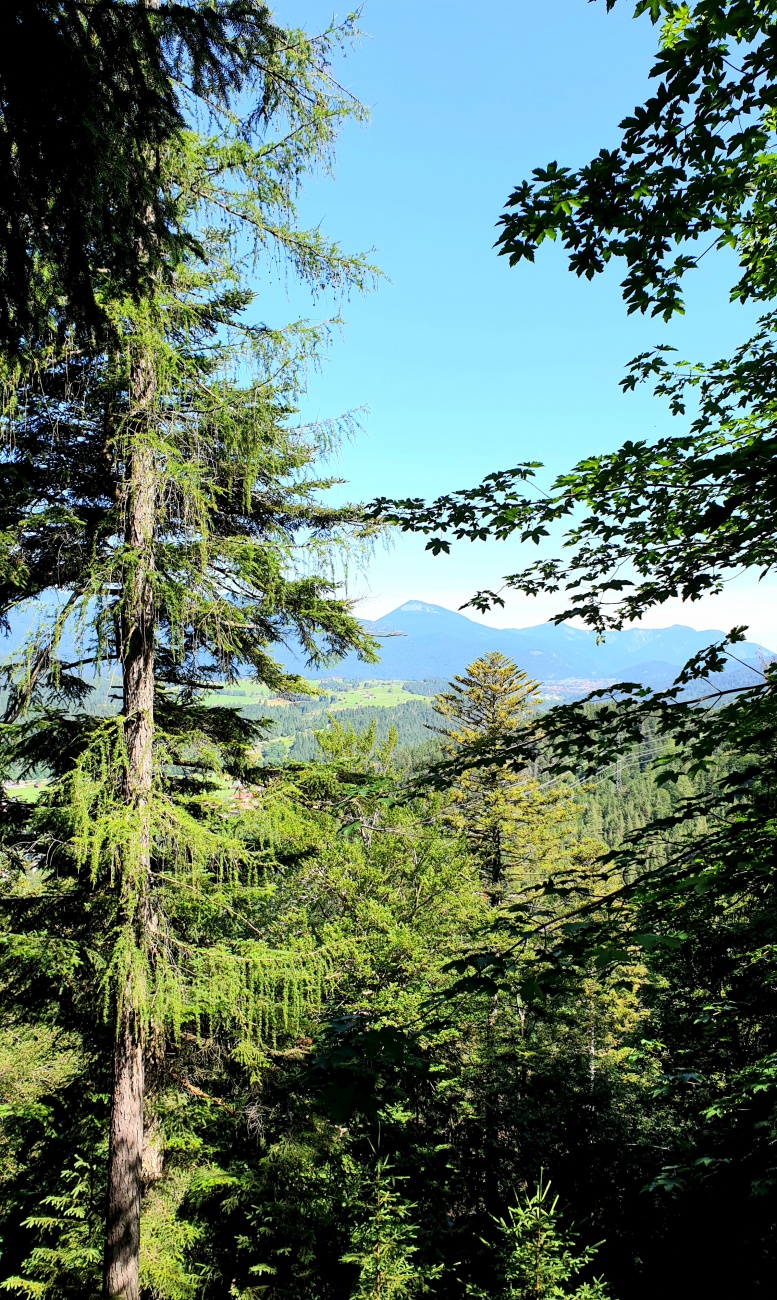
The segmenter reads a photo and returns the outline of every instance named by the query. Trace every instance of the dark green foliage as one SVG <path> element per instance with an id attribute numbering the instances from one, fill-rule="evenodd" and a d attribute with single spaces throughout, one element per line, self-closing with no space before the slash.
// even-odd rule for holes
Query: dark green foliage
<path id="1" fill-rule="evenodd" d="M 404 689 L 409 692 L 432 697 L 447 689 L 449 683 L 442 678 L 433 677 L 417 681 L 408 681 L 404 683 Z"/>
<path id="2" fill-rule="evenodd" d="M 653 779 L 634 778 L 631 788 L 651 818 L 647 827 L 631 826 L 628 803 L 617 808 L 618 782 L 585 814 L 589 825 L 608 824 L 613 851 L 589 895 L 567 876 L 553 882 L 572 914 L 541 922 L 549 946 L 535 974 L 534 996 L 546 996 L 586 960 L 603 969 L 638 954 L 651 975 L 644 995 L 656 1032 L 636 1053 L 661 1067 L 656 1090 L 673 1112 L 664 1171 L 654 1180 L 676 1204 L 667 1255 L 683 1261 L 674 1279 L 678 1294 L 767 1294 L 774 1220 L 775 1030 L 771 1008 L 777 916 L 773 847 L 775 768 L 774 668 L 766 665 L 725 684 L 718 675 L 743 633 L 734 628 L 727 643 L 696 655 L 669 690 L 652 693 L 632 683 L 593 694 L 595 713 L 585 702 L 549 710 L 534 730 L 515 736 L 510 755 L 585 777 L 627 761 L 652 736 L 661 748 Z M 623 383 L 626 391 L 648 380 L 685 426 L 678 435 L 584 459 L 540 496 L 521 489 L 540 467 L 532 463 L 489 475 L 480 487 L 422 501 L 377 502 L 375 508 L 408 529 L 430 535 L 429 550 L 447 551 L 453 538 L 499 537 L 539 545 L 564 528 L 561 555 L 530 563 L 506 578 L 507 585 L 527 594 L 559 592 L 558 622 L 577 615 L 603 635 L 673 598 L 698 599 L 746 568 L 766 574 L 775 566 L 774 312 L 732 356 L 703 366 L 677 362 L 668 347 L 634 359 Z M 622 125 L 621 143 L 576 172 L 553 163 L 516 188 L 502 222 L 500 249 L 513 263 L 530 259 L 547 237 L 563 241 L 572 271 L 590 277 L 618 258 L 627 267 L 622 289 L 628 308 L 665 316 L 682 309 L 681 279 L 711 247 L 732 249 L 740 265 L 731 298 L 773 302 L 777 289 L 774 272 L 775 4 L 641 0 L 634 9 L 660 26 L 655 91 Z M 517 914 L 508 927 L 519 950 L 537 931 L 537 915 Z M 510 963 L 481 953 L 480 968 L 497 987 L 510 975 Z M 499 591 L 481 590 L 472 601 L 481 610 L 502 600 Z M 715 1243 L 708 1254 L 698 1244 L 706 1235 Z M 468 978 L 481 978 L 474 956 Z"/>
<path id="3" fill-rule="evenodd" d="M 534 1194 L 508 1209 L 507 1216 L 495 1220 L 503 1238 L 501 1245 L 501 1269 L 504 1279 L 498 1294 L 506 1300 L 522 1300 L 534 1297 L 555 1300 L 568 1296 L 573 1300 L 607 1300 L 607 1288 L 599 1278 L 591 1282 L 580 1281 L 579 1275 L 585 1272 L 596 1252 L 596 1247 L 589 1246 L 576 1256 L 574 1237 L 564 1233 L 559 1222 L 558 1197 L 551 1199 L 551 1187 L 540 1180 Z"/>
<path id="4" fill-rule="evenodd" d="M 497 984 L 462 978 L 461 947 L 477 955 L 488 927 L 497 952 L 508 958 L 517 924 L 513 899 L 505 899 L 496 929 L 475 861 L 445 816 L 445 795 L 408 797 L 375 745 L 340 723 L 326 741 L 327 762 L 264 776 L 253 807 L 230 820 L 253 855 L 258 875 L 212 894 L 213 908 L 179 891 L 174 913 L 178 931 L 212 942 L 244 928 L 225 906 L 255 927 L 277 951 L 296 941 L 325 954 L 331 966 L 322 1009 L 258 1056 L 242 1056 L 228 1027 L 179 1037 L 150 1068 L 147 1115 L 150 1143 L 144 1230 L 143 1274 L 165 1300 L 198 1294 L 220 1298 L 227 1282 L 244 1295 L 261 1284 L 275 1300 L 350 1300 L 360 1271 L 351 1259 L 380 1239 L 414 1286 L 426 1279 L 434 1296 L 500 1295 L 502 1234 L 491 1216 L 507 1221 L 523 1187 L 551 1174 L 564 1227 L 575 1225 L 582 1250 L 606 1239 L 578 1286 L 603 1273 L 614 1296 L 645 1300 L 658 1288 L 674 1300 L 698 1283 L 712 1296 L 726 1296 L 734 1266 L 756 1295 L 772 1224 L 759 1124 L 770 1117 L 769 1098 L 742 1116 L 755 1144 L 743 1163 L 742 1121 L 732 1109 L 700 1125 L 699 1109 L 730 1097 L 720 1086 L 744 1020 L 727 1021 L 748 991 L 749 952 L 769 937 L 754 905 L 725 915 L 712 891 L 667 894 L 663 920 L 636 896 L 629 909 L 630 929 L 644 939 L 600 972 L 584 950 L 558 970 L 548 965 L 545 938 L 570 905 L 550 898 L 542 926 L 530 925 L 518 960 Z M 109 896 L 95 899 L 85 880 L 44 884 L 36 875 L 11 885 L 3 910 L 13 941 L 2 946 L 5 1011 L 21 1025 L 52 1025 L 75 1060 L 53 1073 L 49 1128 L 17 1128 L 19 1150 L 37 1152 L 6 1173 L 7 1272 L 41 1279 L 51 1267 L 51 1297 L 89 1294 L 89 1259 L 99 1256 L 100 1158 L 108 1110 L 99 1090 L 101 1040 L 94 984 L 80 972 L 109 955 Z M 92 1170 L 90 1210 L 75 1235 L 54 1216 L 45 1231 L 39 1224 L 45 1196 L 65 1194 L 84 1167 Z M 735 1052 L 745 1069 L 769 1048 L 771 1015 L 767 992 Z M 388 1160 L 399 1216 L 377 1232 L 371 1207 L 378 1161 Z M 627 818 L 632 795 L 650 808 L 661 795 L 652 778 L 624 768 L 618 798 Z M 696 936 L 691 944 L 649 947 L 643 936 L 683 926 Z M 578 791 L 587 821 L 603 787 Z M 600 939 L 610 932 L 607 910 L 588 913 Z M 737 1200 L 737 1240 L 721 1231 Z M 595 875 L 581 863 L 575 898 Z M 678 1254 L 672 1280 L 665 1278 L 666 1250 Z M 720 1224 L 717 1249 L 709 1251 L 708 1223 Z M 49 1245 L 49 1263 L 30 1251 Z"/>
<path id="5" fill-rule="evenodd" d="M 273 725 L 261 747 L 267 762 L 285 761 L 308 762 L 318 757 L 319 751 L 314 732 L 327 724 L 327 705 L 313 699 L 307 705 L 293 704 L 282 706 L 249 706 L 245 711 L 247 716 L 255 714 L 271 721 Z M 368 706 L 353 708 L 339 708 L 332 716 L 342 725 L 351 726 L 360 731 L 375 722 L 377 740 L 384 740 L 392 727 L 396 730 L 397 744 L 401 752 L 414 750 L 427 739 L 428 733 L 426 729 L 434 716 L 430 707 L 423 701 L 412 700 L 392 708 L 372 708 Z M 278 733 L 287 739 L 273 739 Z"/>
<path id="6" fill-rule="evenodd" d="M 154 571 L 158 692 L 152 797 L 141 821 L 119 796 L 122 722 L 88 688 L 94 666 L 65 662 L 57 635 L 38 638 L 8 689 L 7 762 L 54 777 L 34 807 L 6 799 L 0 831 L 0 1079 L 3 1127 L 0 1166 L 6 1291 L 53 1300 L 98 1294 L 111 1026 L 118 974 L 130 970 L 147 1060 L 141 1286 L 153 1300 L 363 1300 L 429 1293 L 446 1300 L 549 1295 L 643 1300 L 771 1296 L 774 1270 L 777 1037 L 774 996 L 777 745 L 773 669 L 720 693 L 721 647 L 701 652 L 669 690 L 653 693 L 628 684 L 502 727 L 487 763 L 528 777 L 544 798 L 530 830 L 542 853 L 515 853 L 498 894 L 487 892 L 457 792 L 478 782 L 471 749 L 442 764 L 437 753 L 395 763 L 396 718 L 421 723 L 424 701 L 373 712 L 340 710 L 324 728 L 327 700 L 233 709 L 212 701 L 211 685 L 249 670 L 277 691 L 303 688 L 272 665 L 271 647 L 292 625 L 312 656 L 366 644 L 327 575 L 335 535 L 364 528 L 359 510 L 328 511 L 304 470 L 326 439 L 300 437 L 288 423 L 313 337 L 245 333 L 238 318 L 245 300 L 192 255 L 173 293 L 159 282 L 166 320 L 130 318 L 157 364 L 157 420 L 149 440 L 159 486 Z M 699 596 L 740 565 L 773 563 L 771 318 L 732 363 L 670 373 L 664 354 L 638 359 L 628 383 L 653 374 L 679 416 L 688 383 L 700 399 L 699 420 L 680 438 L 583 462 L 538 503 L 514 490 L 536 467 L 524 466 L 433 504 L 393 502 L 391 516 L 446 549 L 449 534 L 542 537 L 554 522 L 571 519 L 566 559 L 529 567 L 509 580 L 519 589 L 568 590 L 569 608 L 603 631 L 679 592 Z M 662 25 L 660 58 L 669 81 L 626 128 L 627 149 L 574 176 L 542 178 L 517 201 L 508 229 L 517 256 L 559 229 L 584 273 L 613 255 L 627 258 L 629 304 L 669 311 L 679 305 L 673 231 L 739 240 L 741 295 L 770 296 L 772 4 L 638 4 Z M 137 552 L 120 541 L 124 436 L 104 413 L 125 417 L 132 356 L 71 354 L 29 380 L 5 457 L 4 608 L 64 580 L 89 629 L 86 654 L 107 666 L 121 651 L 121 616 Z M 114 882 L 148 828 L 150 921 L 133 949 Z M 229 246 L 253 196 L 251 165 L 236 177 L 218 148 L 216 197 L 230 191 Z M 524 780 L 500 783 L 499 817 L 526 816 Z M 285 763 L 264 723 L 273 714 L 308 760 Z M 245 339 L 251 372 L 237 385 L 228 330 Z M 325 561 L 300 577 L 293 564 L 300 535 Z M 294 245 L 310 278 L 322 251 L 314 232 Z M 193 143 L 188 174 L 213 177 L 214 156 Z M 329 249 L 327 266 L 336 282 L 365 272 Z M 318 157 L 329 136 L 314 113 L 305 145 Z M 57 401 L 61 447 L 46 416 L 47 386 Z M 666 208 L 667 237 L 650 225 L 657 199 Z M 542 185 L 578 186 L 559 206 Z"/>
<path id="7" fill-rule="evenodd" d="M 216 5 L 189 0 L 160 3 L 112 0 L 97 5 L 87 0 L 7 0 L 0 13 L 0 344 L 5 350 L 45 335 L 48 329 L 75 327 L 89 335 L 109 328 L 105 307 L 106 290 L 145 293 L 160 268 L 172 266 L 193 243 L 178 205 L 160 181 L 162 156 L 184 129 L 196 104 L 224 105 L 240 93 L 253 97 L 258 119 L 273 111 L 273 95 L 264 73 L 283 37 L 265 5 L 252 0 L 220 0 Z"/>

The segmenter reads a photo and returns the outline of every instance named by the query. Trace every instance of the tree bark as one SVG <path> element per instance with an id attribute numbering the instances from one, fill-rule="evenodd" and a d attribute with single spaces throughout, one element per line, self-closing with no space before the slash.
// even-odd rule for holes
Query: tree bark
<path id="1" fill-rule="evenodd" d="M 141 347 L 131 359 L 129 390 L 130 422 L 125 470 L 127 487 L 125 541 L 130 559 L 123 584 L 121 642 L 126 763 L 123 791 L 125 802 L 139 811 L 139 841 L 131 872 L 122 872 L 121 888 L 125 922 L 131 924 L 136 945 L 147 948 L 150 916 L 151 838 L 148 813 L 153 781 L 155 605 L 153 579 L 157 499 L 154 454 L 148 439 L 156 390 L 154 359 Z M 133 991 L 128 978 L 118 1010 L 112 1093 L 103 1289 L 105 1300 L 139 1300 L 140 1217 L 142 1194 L 142 1161 L 144 1130 L 144 1053 L 141 1027 L 133 1010 Z M 145 9 L 158 9 L 160 0 L 140 0 Z M 146 225 L 153 224 L 153 213 L 145 212 Z"/>
<path id="2" fill-rule="evenodd" d="M 147 438 L 156 385 L 152 358 L 141 354 L 133 361 L 130 382 L 131 419 L 126 469 L 126 504 L 125 543 L 127 548 L 122 611 L 123 708 L 126 763 L 123 794 L 126 803 L 138 812 L 138 841 L 122 870 L 121 901 L 124 922 L 131 927 L 134 943 L 143 951 L 149 944 L 151 853 L 149 810 L 153 777 L 155 604 L 153 586 L 156 485 L 154 454 Z M 103 1293 L 106 1300 L 139 1300 L 139 1260 L 143 1138 L 144 1066 L 142 1032 L 133 1005 L 133 992 L 129 976 L 119 1000 L 112 1092 Z"/>
<path id="3" fill-rule="evenodd" d="M 109 1187 L 106 1233 L 104 1295 L 112 1300 L 139 1300 L 139 1247 L 140 1243 L 141 1171 L 144 1126 L 143 1121 L 144 1066 L 142 1045 L 128 1016 L 121 1028 L 115 1044 L 108 1181 Z"/>

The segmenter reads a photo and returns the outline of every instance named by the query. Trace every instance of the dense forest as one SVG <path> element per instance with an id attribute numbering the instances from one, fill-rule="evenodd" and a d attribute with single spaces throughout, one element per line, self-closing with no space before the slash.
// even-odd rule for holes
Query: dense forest
<path id="1" fill-rule="evenodd" d="M 568 1295 L 610 1294 L 595 1278 L 603 1271 L 613 1287 L 640 1295 L 658 1286 L 666 1236 L 697 1231 L 698 1187 L 686 1208 L 664 1189 L 643 1205 L 646 1183 L 662 1184 L 693 1150 L 684 1109 L 662 1083 L 669 1051 L 661 1009 L 669 994 L 669 969 L 657 983 L 637 956 L 600 970 L 595 961 L 571 965 L 551 994 L 528 994 L 551 926 L 568 912 L 569 879 L 587 895 L 606 847 L 652 815 L 670 813 L 680 797 L 657 788 L 645 757 L 578 787 L 497 764 L 440 777 L 440 767 L 475 736 L 494 751 L 528 717 L 536 687 L 507 660 L 496 654 L 476 662 L 429 711 L 439 728 L 434 749 L 400 754 L 395 733 L 379 738 L 375 722 L 355 729 L 345 711 L 317 733 L 317 758 L 264 772 L 249 800 L 211 784 L 213 815 L 245 854 L 246 872 L 228 875 L 205 896 L 179 894 L 177 925 L 215 943 L 261 933 L 263 962 L 247 988 L 233 970 L 221 993 L 239 1022 L 229 1030 L 187 1018 L 147 1077 L 141 1287 L 165 1295 L 231 1294 L 413 1295 L 444 1281 L 445 1294 L 526 1295 L 537 1266 Z M 100 1010 L 101 984 L 82 973 L 109 967 L 112 936 L 105 926 L 105 903 L 83 875 L 55 877 L 24 863 L 22 873 L 6 876 L 6 1006 L 15 1013 L 3 1039 L 4 1165 L 7 1288 L 26 1295 L 89 1293 L 102 1226 L 111 1029 Z M 461 978 L 462 960 L 479 949 L 507 953 L 515 947 L 515 917 L 530 899 L 531 930 L 503 988 Z M 539 1227 L 548 1239 L 537 1259 L 533 1237 Z M 652 1242 L 654 1265 L 634 1267 Z"/>
<path id="2" fill-rule="evenodd" d="M 665 690 L 625 682 L 546 708 L 538 684 L 498 652 L 482 654 L 451 682 L 388 683 L 368 707 L 335 676 L 347 653 L 379 671 L 379 646 L 359 619 L 347 586 L 348 561 L 395 528 L 436 554 L 485 539 L 513 540 L 523 567 L 473 595 L 474 608 L 491 609 L 506 589 L 558 598 L 557 622 L 576 617 L 602 637 L 677 597 L 695 601 L 743 570 L 766 574 L 775 566 L 776 4 L 769 0 L 636 0 L 633 16 L 654 28 L 656 50 L 648 97 L 620 125 L 618 141 L 577 170 L 552 162 L 516 184 L 499 221 L 498 251 L 515 267 L 555 240 L 579 277 L 622 265 L 625 308 L 671 320 L 701 255 L 725 250 L 733 300 L 761 304 L 756 332 L 727 358 L 688 365 L 663 346 L 632 361 L 623 387 L 649 383 L 679 421 L 679 433 L 585 459 L 551 483 L 531 461 L 439 497 L 332 504 L 327 464 L 352 417 L 305 423 L 298 413 L 328 337 L 341 321 L 258 322 L 256 300 L 279 266 L 301 293 L 340 300 L 374 285 L 380 271 L 298 217 L 301 187 L 331 165 L 339 128 L 366 115 L 335 73 L 357 34 L 354 15 L 318 34 L 291 28 L 257 0 L 25 0 L 3 9 L 0 46 L 0 621 L 35 610 L 25 642 L 0 658 L 0 1290 L 33 1300 L 404 1300 L 633 1300 L 772 1295 L 775 1264 L 777 1089 L 775 801 L 777 758 L 776 666 L 720 678 L 745 630 L 697 653 Z M 321 695 L 273 654 L 292 640 L 321 682 Z M 560 554 L 524 562 L 528 547 L 557 539 Z"/>

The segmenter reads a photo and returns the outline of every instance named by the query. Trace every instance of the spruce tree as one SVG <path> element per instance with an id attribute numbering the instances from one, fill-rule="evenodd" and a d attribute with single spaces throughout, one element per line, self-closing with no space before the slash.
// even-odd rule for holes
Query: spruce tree
<path id="1" fill-rule="evenodd" d="M 424 1268 L 414 1257 L 418 1254 L 417 1231 L 410 1214 L 416 1207 L 406 1202 L 397 1189 L 397 1179 L 387 1159 L 378 1157 L 373 1175 L 367 1184 L 363 1220 L 354 1228 L 350 1251 L 342 1257 L 343 1262 L 358 1266 L 358 1276 L 349 1300 L 408 1300 L 431 1289 L 429 1284 L 442 1274 L 442 1266 Z"/>
<path id="2" fill-rule="evenodd" d="M 446 725 L 435 729 L 444 739 L 445 753 L 454 765 L 447 816 L 451 824 L 464 834 L 496 902 L 508 876 L 523 883 L 532 878 L 549 852 L 559 853 L 559 822 L 570 814 L 566 788 L 553 784 L 545 789 L 530 768 L 512 758 L 507 749 L 517 730 L 529 723 L 541 701 L 540 686 L 501 653 L 491 652 L 470 663 L 465 675 L 455 677 L 449 691 L 434 697 L 434 709 Z"/>
<path id="3" fill-rule="evenodd" d="M 331 78 L 328 60 L 343 31 L 331 30 L 315 40 L 293 31 L 265 57 L 263 94 L 257 109 L 229 82 L 199 110 L 203 130 L 181 132 L 160 159 L 161 182 L 188 220 L 189 252 L 154 276 L 145 297 L 106 291 L 102 307 L 111 320 L 113 345 L 91 355 L 68 343 L 29 355 L 23 381 L 7 391 L 4 408 L 1 606 L 4 618 L 33 602 L 38 624 L 8 665 L 4 759 L 13 769 L 49 770 L 53 784 L 15 845 L 30 866 L 81 875 L 110 900 L 106 919 L 110 940 L 100 992 L 116 1023 L 103 1295 L 137 1300 L 145 1062 L 163 1056 L 165 1037 L 230 1024 L 245 1064 L 277 1025 L 290 1025 L 321 974 L 300 952 L 274 953 L 241 920 L 238 897 L 255 884 L 256 869 L 245 843 L 232 829 L 223 789 L 227 777 L 251 777 L 256 728 L 225 709 L 206 707 L 204 692 L 246 671 L 277 690 L 305 689 L 300 679 L 279 669 L 268 649 L 293 634 L 311 663 L 352 650 L 371 661 L 375 651 L 337 585 L 333 549 L 368 530 L 357 507 L 330 508 L 319 499 L 328 482 L 308 469 L 337 432 L 333 427 L 306 429 L 294 421 L 295 404 L 325 331 L 302 323 L 282 331 L 251 323 L 251 274 L 261 254 L 285 260 L 309 287 L 361 288 L 370 273 L 364 262 L 295 223 L 294 196 L 303 175 L 327 160 L 339 121 L 360 110 Z M 114 673 L 121 683 L 119 717 L 87 718 L 78 708 L 99 674 Z"/>
<path id="4" fill-rule="evenodd" d="M 521 1202 L 509 1208 L 507 1217 L 494 1220 L 501 1235 L 500 1266 L 502 1285 L 498 1291 L 499 1300 L 608 1300 L 608 1289 L 601 1279 L 585 1282 L 579 1282 L 579 1275 L 586 1270 L 595 1256 L 598 1246 L 579 1248 L 574 1233 L 563 1232 L 558 1209 L 558 1195 L 551 1200 L 550 1185 L 540 1180 L 534 1195 L 525 1195 Z M 480 1288 L 472 1288 L 469 1293 L 473 1300 L 486 1300 Z"/>

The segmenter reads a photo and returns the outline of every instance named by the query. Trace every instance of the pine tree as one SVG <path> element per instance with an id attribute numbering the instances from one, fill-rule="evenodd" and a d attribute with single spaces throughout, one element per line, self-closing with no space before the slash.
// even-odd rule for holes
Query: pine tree
<path id="1" fill-rule="evenodd" d="M 100 991 L 116 1022 L 103 1294 L 137 1300 L 145 1062 L 162 1057 L 166 1037 L 231 1025 L 237 1057 L 250 1067 L 263 1040 L 293 1023 L 320 983 L 321 969 L 301 951 L 272 952 L 242 919 L 238 899 L 256 883 L 256 867 L 223 802 L 225 777 L 250 777 L 259 727 L 201 701 L 204 689 L 247 670 L 277 690 L 305 687 L 275 664 L 268 648 L 294 633 L 312 663 L 353 650 L 373 661 L 374 649 L 337 586 L 333 551 L 368 530 L 357 507 L 330 508 L 319 500 L 328 483 L 309 468 L 334 439 L 334 426 L 308 430 L 294 423 L 295 404 L 325 331 L 301 323 L 285 331 L 251 324 L 249 274 L 261 253 L 281 257 L 310 287 L 361 287 L 370 273 L 364 262 L 295 223 L 294 192 L 306 173 L 327 160 L 339 121 L 360 110 L 331 79 L 328 60 L 342 30 L 313 40 L 296 31 L 266 56 L 262 102 L 255 110 L 231 83 L 199 110 L 218 134 L 188 131 L 160 159 L 162 185 L 187 215 L 190 253 L 155 277 L 145 298 L 105 293 L 115 345 L 94 355 L 68 345 L 29 357 L 24 381 L 5 395 L 0 606 L 4 616 L 33 600 L 40 617 L 23 650 L 9 665 L 4 758 L 12 767 L 48 770 L 54 781 L 15 848 L 27 861 L 61 874 L 78 873 L 108 899 L 106 971 Z M 88 718 L 78 708 L 100 671 L 121 676 L 119 718 Z"/>

